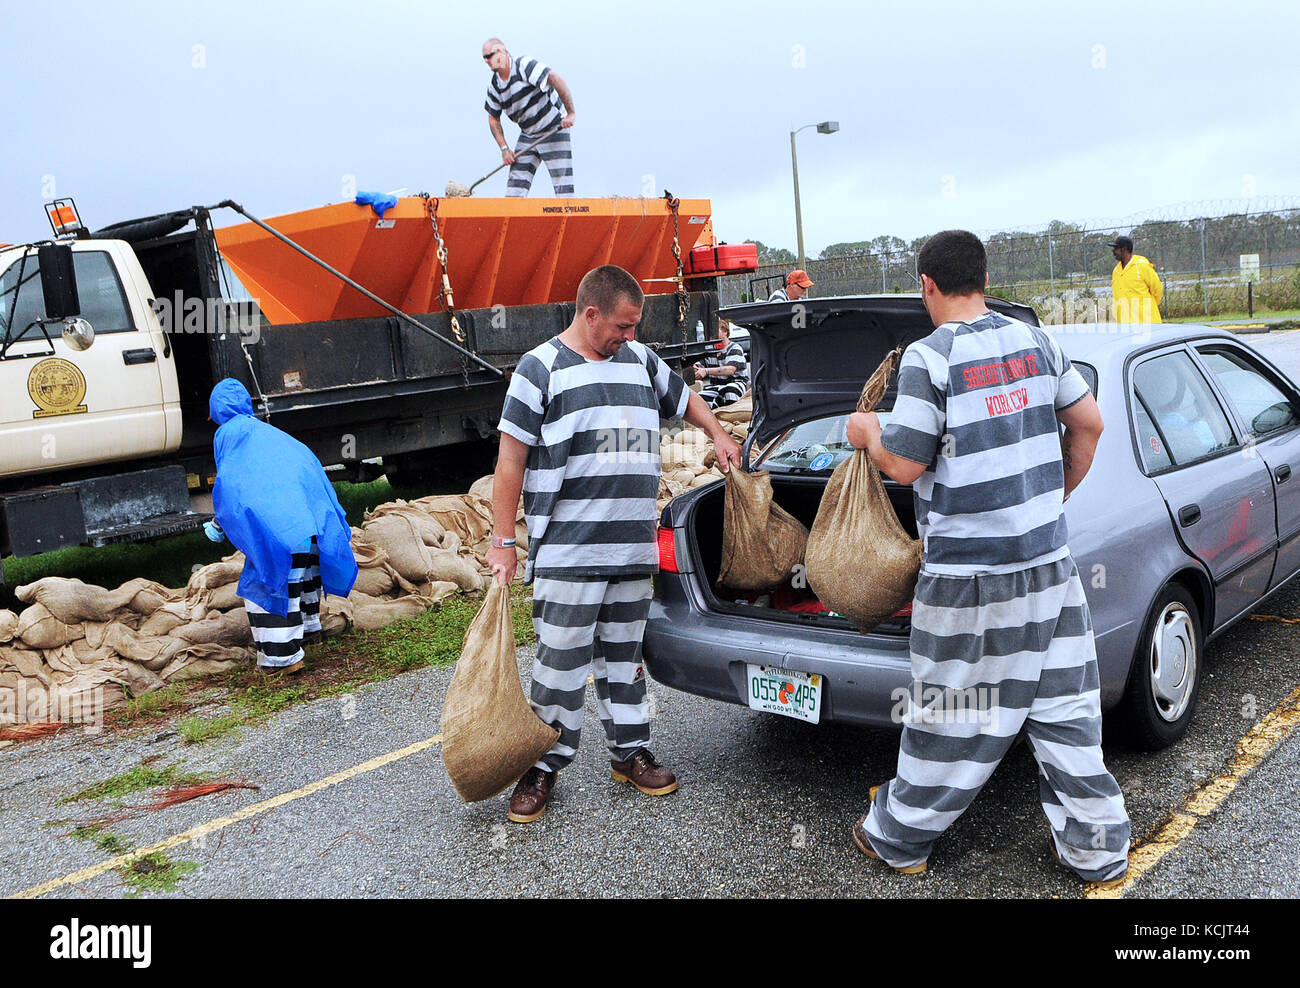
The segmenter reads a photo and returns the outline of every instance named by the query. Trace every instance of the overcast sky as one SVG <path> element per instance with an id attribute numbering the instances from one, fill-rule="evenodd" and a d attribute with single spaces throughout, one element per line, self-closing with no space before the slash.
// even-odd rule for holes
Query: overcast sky
<path id="1" fill-rule="evenodd" d="M 718 237 L 795 248 L 789 131 L 830 118 L 842 128 L 828 137 L 807 129 L 798 138 L 805 239 L 809 255 L 830 243 L 893 234 L 909 239 L 941 228 L 1036 229 L 1048 221 L 1116 218 L 1187 201 L 1300 195 L 1299 5 L 1236 2 L 1026 3 L 971 2 L 874 5 L 831 2 L 767 3 L 443 2 L 295 3 L 276 1 L 0 3 L 0 45 L 10 93 L 0 123 L 0 242 L 48 236 L 42 199 L 73 195 L 90 226 L 232 197 L 263 217 L 340 200 L 351 176 L 359 189 L 441 192 L 449 179 L 471 183 L 500 162 L 481 107 L 489 73 L 479 54 L 483 39 L 497 34 L 513 55 L 535 55 L 569 81 L 578 111 L 573 140 L 578 195 L 674 195 L 712 198 Z M 504 171 L 476 192 L 503 195 Z M 533 192 L 550 194 L 549 178 L 541 174 Z"/>

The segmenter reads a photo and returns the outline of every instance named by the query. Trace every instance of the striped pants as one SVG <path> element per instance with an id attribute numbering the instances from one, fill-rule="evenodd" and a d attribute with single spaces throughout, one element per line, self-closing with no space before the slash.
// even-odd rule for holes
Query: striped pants
<path id="1" fill-rule="evenodd" d="M 1040 797 L 1061 860 L 1087 881 L 1110 880 L 1126 873 L 1131 828 L 1120 789 L 1102 761 L 1098 672 L 1090 613 L 1075 564 L 1069 555 L 1062 560 L 1006 574 L 954 577 L 921 573 L 917 583 L 910 640 L 913 686 L 905 714 L 896 777 L 877 791 L 865 825 L 873 849 L 892 866 L 905 867 L 926 861 L 934 841 L 963 814 L 1023 729 L 1038 765 Z"/>
<path id="2" fill-rule="evenodd" d="M 642 654 L 642 638 L 651 603 L 651 578 L 646 576 L 622 578 L 535 578 L 533 588 L 533 620 L 538 642 L 531 692 L 531 706 L 540 719 L 561 731 L 556 744 L 537 762 L 537 767 L 552 773 L 570 764 L 578 748 L 584 716 L 588 673 L 594 677 L 599 712 L 611 757 L 622 762 L 650 744 L 650 717 Z"/>
<path id="3" fill-rule="evenodd" d="M 525 154 L 523 150 L 541 135 L 520 134 L 515 151 L 517 157 L 508 174 L 506 196 L 528 196 L 539 161 L 545 161 L 550 174 L 555 197 L 574 196 L 572 159 L 570 135 L 567 130 L 563 130 Z"/>
<path id="4" fill-rule="evenodd" d="M 309 542 L 298 547 L 293 554 L 288 586 L 288 613 L 283 617 L 268 612 L 247 598 L 244 603 L 257 653 L 259 667 L 272 669 L 290 666 L 304 658 L 303 643 L 304 633 L 320 632 L 321 578 L 318 547 L 314 536 Z"/>
<path id="5" fill-rule="evenodd" d="M 739 400 L 748 389 L 748 383 L 741 381 L 734 382 L 729 381 L 721 383 L 711 384 L 705 387 L 699 392 L 701 397 L 711 409 L 731 404 Z"/>

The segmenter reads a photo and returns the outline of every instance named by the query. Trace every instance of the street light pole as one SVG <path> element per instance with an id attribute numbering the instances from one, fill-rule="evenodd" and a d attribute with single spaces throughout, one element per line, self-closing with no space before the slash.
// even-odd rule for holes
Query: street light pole
<path id="1" fill-rule="evenodd" d="M 790 135 L 795 209 L 796 219 L 798 267 L 802 269 L 806 267 L 805 254 L 802 227 L 801 208 L 797 165 L 796 138 L 797 131 L 792 131 Z"/>
<path id="2" fill-rule="evenodd" d="M 839 131 L 839 124 L 835 121 L 825 121 L 820 123 L 805 125 L 790 132 L 792 164 L 798 255 L 798 267 L 802 269 L 806 268 L 806 262 L 802 227 L 801 208 L 797 165 L 796 136 L 799 132 L 810 127 L 815 127 L 819 133 L 830 134 Z"/>

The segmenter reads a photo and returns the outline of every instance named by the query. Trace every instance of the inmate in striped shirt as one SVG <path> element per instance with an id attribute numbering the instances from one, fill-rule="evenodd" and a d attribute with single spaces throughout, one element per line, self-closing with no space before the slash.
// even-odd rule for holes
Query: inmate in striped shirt
<path id="1" fill-rule="evenodd" d="M 520 56 L 512 60 L 510 76 L 504 84 L 496 72 L 492 72 L 484 108 L 492 116 L 499 119 L 503 112 L 527 135 L 540 135 L 557 128 L 564 115 L 558 94 L 549 84 L 550 68 L 536 59 Z"/>
<path id="2" fill-rule="evenodd" d="M 1042 330 L 992 312 L 969 323 L 947 322 L 905 350 L 898 373 L 898 397 L 881 438 L 885 450 L 928 467 L 913 487 L 917 527 L 924 541 L 924 569 L 939 576 L 1009 571 L 1055 562 L 1068 554 L 1066 523 L 1062 511 L 1064 476 L 1056 414 L 1089 394 L 1088 386 L 1054 340 Z"/>
<path id="3" fill-rule="evenodd" d="M 728 377 L 714 379 L 713 383 L 728 382 L 741 384 L 747 387 L 749 378 L 747 361 L 743 349 L 739 343 L 734 341 L 729 341 L 725 349 L 713 351 L 699 362 L 706 368 L 716 368 L 724 366 L 732 366 L 736 368 L 735 373 Z"/>
<path id="4" fill-rule="evenodd" d="M 633 340 L 623 345 L 615 356 L 601 361 L 586 360 L 555 337 L 525 354 L 512 374 L 498 430 L 530 446 L 522 492 L 530 546 L 524 580 L 586 576 L 636 576 L 657 572 L 656 503 L 661 469 L 659 433 L 661 419 L 683 416 L 690 396 L 684 381 L 644 345 Z"/>

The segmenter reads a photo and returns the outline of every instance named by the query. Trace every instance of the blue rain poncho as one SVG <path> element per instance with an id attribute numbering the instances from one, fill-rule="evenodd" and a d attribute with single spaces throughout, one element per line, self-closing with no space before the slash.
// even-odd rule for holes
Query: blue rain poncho
<path id="1" fill-rule="evenodd" d="M 359 572 L 350 544 L 351 530 L 334 490 L 317 458 L 305 445 L 280 430 L 255 418 L 249 393 L 240 382 L 228 378 L 215 385 L 209 401 L 210 418 L 218 425 L 214 441 L 217 476 L 213 491 L 214 513 L 227 538 L 247 557 L 237 589 L 240 596 L 281 617 L 288 613 L 288 583 L 293 551 L 315 536 L 319 545 L 322 586 L 326 593 L 347 597 Z"/>

